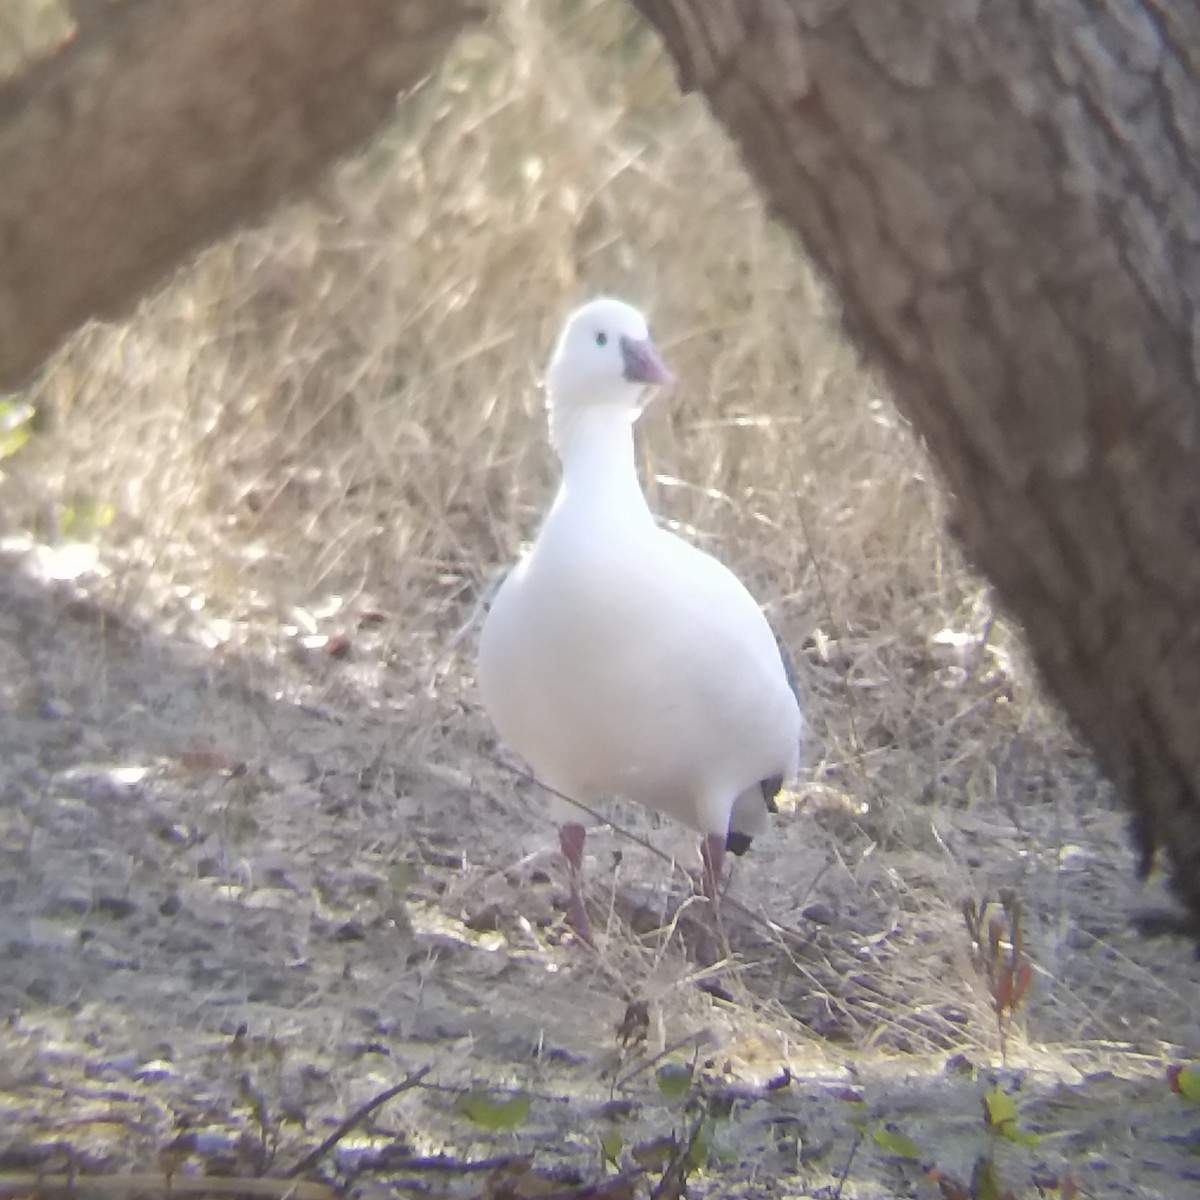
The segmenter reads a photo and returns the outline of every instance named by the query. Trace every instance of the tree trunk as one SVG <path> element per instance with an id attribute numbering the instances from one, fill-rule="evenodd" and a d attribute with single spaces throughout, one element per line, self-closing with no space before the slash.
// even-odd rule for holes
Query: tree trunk
<path id="1" fill-rule="evenodd" d="M 1200 252 L 1200 8 L 1188 0 L 693 0 L 634 0 L 664 37 L 685 90 L 699 88 L 737 142 L 777 217 L 794 231 L 841 296 L 849 332 L 888 373 L 897 402 L 922 434 L 954 493 L 959 534 L 1027 635 L 1042 673 L 1129 804 L 1145 870 L 1161 845 L 1173 861 L 1175 888 L 1200 920 Z"/>
<path id="2" fill-rule="evenodd" d="M 192 250 L 259 214 L 315 176 L 333 157 L 357 146 L 394 111 L 397 94 L 424 79 L 457 31 L 479 13 L 467 0 L 129 0 L 113 5 L 56 55 L 0 89 L 0 387 L 15 387 L 64 336 L 89 317 L 112 315 L 138 298 Z"/>

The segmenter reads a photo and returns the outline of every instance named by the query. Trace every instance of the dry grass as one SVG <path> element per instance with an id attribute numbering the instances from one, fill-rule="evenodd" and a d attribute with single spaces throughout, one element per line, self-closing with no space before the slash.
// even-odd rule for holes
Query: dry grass
<path id="1" fill-rule="evenodd" d="M 609 290 L 644 305 L 681 383 L 642 423 L 643 470 L 658 511 L 731 564 L 762 599 L 784 640 L 808 660 L 809 780 L 870 809 L 876 838 L 928 842 L 929 800 L 959 804 L 992 790 L 998 746 L 1034 726 L 1058 743 L 1032 689 L 1013 674 L 1007 636 L 993 625 L 985 588 L 962 565 L 942 533 L 943 500 L 915 441 L 837 332 L 834 307 L 786 236 L 771 224 L 731 149 L 697 100 L 681 100 L 657 45 L 621 4 L 509 2 L 489 30 L 468 38 L 378 144 L 268 226 L 213 249 L 123 326 L 85 330 L 58 358 L 33 397 L 49 428 L 9 469 L 7 520 L 49 539 L 96 534 L 114 564 L 121 601 L 156 620 L 203 610 L 219 643 L 271 657 L 296 613 L 381 605 L 393 618 L 383 660 L 409 742 L 437 756 L 434 733 L 470 678 L 470 641 L 447 673 L 442 652 L 487 585 L 534 531 L 555 477 L 543 430 L 538 375 L 563 311 L 586 295 Z"/>
<path id="2" fill-rule="evenodd" d="M 36 55 L 60 41 L 70 32 L 71 20 L 66 4 L 60 0 L 8 0 L 0 9 L 0 81 L 19 72 Z"/>
<path id="3" fill-rule="evenodd" d="M 1064 969 L 1060 851 L 1077 833 L 1080 795 L 1094 808 L 1089 767 L 1038 695 L 981 582 L 966 569 L 942 532 L 946 503 L 915 440 L 837 332 L 835 308 L 787 237 L 771 225 L 733 152 L 697 100 L 681 100 L 656 44 L 622 5 L 604 0 L 508 0 L 490 29 L 466 39 L 377 144 L 267 226 L 212 249 L 121 326 L 87 329 L 61 352 L 32 394 L 45 427 L 18 456 L 0 464 L 4 524 L 48 542 L 95 539 L 113 573 L 106 586 L 115 604 L 160 630 L 196 636 L 220 658 L 245 658 L 269 675 L 296 657 L 296 633 L 352 628 L 355 611 L 380 608 L 389 617 L 366 662 L 306 676 L 304 699 L 351 713 L 381 710 L 387 740 L 413 762 L 458 771 L 501 802 L 476 801 L 484 825 L 515 801 L 471 692 L 471 640 L 451 642 L 490 583 L 532 534 L 555 483 L 536 380 L 564 310 L 588 294 L 610 290 L 642 305 L 681 383 L 643 421 L 640 452 L 654 507 L 742 574 L 801 663 L 811 733 L 800 803 L 814 815 L 746 863 L 738 886 L 794 925 L 824 862 L 839 902 L 888 933 L 847 948 L 833 932 L 797 961 L 780 940 L 737 988 L 755 1029 L 793 1040 L 821 1032 L 864 1050 L 995 1049 L 986 1002 L 974 981 L 957 907 L 963 896 L 1003 881 L 1023 887 L 1041 976 L 1037 1037 L 1062 1052 L 1113 1036 L 1120 1022 L 1097 997 L 1160 995 L 1149 967 L 1117 956 Z M 448 911 L 476 902 L 528 848 L 527 828 L 442 896 Z M 617 937 L 601 974 L 659 988 L 663 951 Z M 621 869 L 633 880 L 661 877 L 665 869 L 634 848 Z M 661 980 L 661 993 L 678 996 L 678 971 Z"/>
<path id="4" fill-rule="evenodd" d="M 980 631 L 987 601 L 941 537 L 941 500 L 914 442 L 835 332 L 830 304 L 785 236 L 769 224 L 733 153 L 697 102 L 681 101 L 654 43 L 617 4 L 512 4 L 489 32 L 462 43 L 441 79 L 424 90 L 380 144 L 270 226 L 212 250 L 125 326 L 87 331 L 62 354 L 34 396 L 52 429 L 12 470 L 21 503 L 9 521 L 59 535 L 51 509 L 115 515 L 104 539 L 128 551 L 130 582 L 143 572 L 191 589 L 188 602 L 250 625 L 329 595 L 371 591 L 437 642 L 532 531 L 552 487 L 553 465 L 544 443 L 537 377 L 563 310 L 586 294 L 609 289 L 647 306 L 682 383 L 644 422 L 645 470 L 658 510 L 731 562 L 762 597 L 793 647 L 818 633 L 855 661 L 849 680 L 893 717 L 924 710 L 945 691 L 945 672 L 904 663 L 939 630 Z M 816 744 L 842 763 L 856 757 L 844 693 L 815 704 Z"/>

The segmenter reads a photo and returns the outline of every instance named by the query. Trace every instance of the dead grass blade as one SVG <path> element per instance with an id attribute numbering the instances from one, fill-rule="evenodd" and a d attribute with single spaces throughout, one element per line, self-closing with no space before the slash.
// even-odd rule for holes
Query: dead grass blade
<path id="1" fill-rule="evenodd" d="M 369 1116 L 393 1098 L 418 1086 L 432 1069 L 432 1065 L 427 1065 L 407 1075 L 404 1080 L 380 1093 L 354 1111 L 323 1141 L 289 1170 L 287 1177 L 292 1179 L 309 1171 L 331 1150 Z"/>

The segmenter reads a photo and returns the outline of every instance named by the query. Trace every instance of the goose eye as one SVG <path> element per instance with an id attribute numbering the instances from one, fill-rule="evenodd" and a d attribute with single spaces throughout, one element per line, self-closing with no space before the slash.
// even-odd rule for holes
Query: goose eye
<path id="1" fill-rule="evenodd" d="M 603 332 L 598 332 L 595 337 L 595 342 L 597 346 L 602 348 L 606 346 L 608 342 L 607 334 Z"/>

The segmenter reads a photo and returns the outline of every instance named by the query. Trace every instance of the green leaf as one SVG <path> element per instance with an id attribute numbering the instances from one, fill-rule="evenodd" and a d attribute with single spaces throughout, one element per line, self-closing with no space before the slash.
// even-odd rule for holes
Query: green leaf
<path id="1" fill-rule="evenodd" d="M 74 502 L 61 506 L 58 512 L 57 532 L 60 537 L 83 539 L 111 524 L 116 517 L 116 510 L 111 503 L 76 497 Z"/>
<path id="2" fill-rule="evenodd" d="M 985 1093 L 984 1100 L 988 1123 L 992 1128 L 997 1128 L 1009 1123 L 1015 1123 L 1017 1118 L 1017 1110 L 1016 1103 L 1013 1097 L 998 1086 L 994 1086 Z"/>
<path id="3" fill-rule="evenodd" d="M 675 1151 L 677 1143 L 673 1135 L 665 1135 L 653 1140 L 637 1144 L 631 1149 L 631 1156 L 637 1164 L 647 1170 L 663 1168 L 669 1163 Z"/>
<path id="4" fill-rule="evenodd" d="M 1190 1100 L 1200 1102 L 1200 1067 L 1184 1066 L 1172 1067 L 1169 1074 L 1172 1090 Z"/>
<path id="5" fill-rule="evenodd" d="M 0 431 L 0 460 L 10 456 L 21 449 L 28 441 L 31 435 L 31 427 L 27 422 L 8 429 Z"/>
<path id="6" fill-rule="evenodd" d="M 667 1063 L 657 1069 L 655 1077 L 658 1088 L 664 1098 L 674 1101 L 685 1097 L 692 1083 L 693 1069 L 692 1064 Z"/>
<path id="7" fill-rule="evenodd" d="M 887 1153 L 906 1159 L 919 1160 L 921 1156 L 919 1148 L 911 1138 L 888 1125 L 878 1125 L 872 1131 L 872 1140 Z"/>
<path id="8" fill-rule="evenodd" d="M 1019 1145 L 1036 1146 L 1040 1141 L 1040 1135 L 1019 1125 L 1017 1119 L 1017 1108 L 1015 1098 L 998 1086 L 993 1086 L 984 1096 L 986 1114 L 989 1127 L 1009 1141 Z"/>
<path id="9" fill-rule="evenodd" d="M 603 1160 L 607 1164 L 616 1166 L 624 1145 L 621 1133 L 615 1129 L 610 1129 L 601 1133 L 600 1144 Z"/>
<path id="10" fill-rule="evenodd" d="M 14 454 L 26 444 L 35 430 L 35 418 L 37 414 L 33 406 L 27 402 L 16 398 L 0 398 L 0 460 Z"/>
<path id="11" fill-rule="evenodd" d="M 995 1167 L 990 1157 L 980 1157 L 975 1164 L 972 1176 L 970 1194 L 973 1200 L 1004 1200 L 999 1181 L 996 1176 Z"/>
<path id="12" fill-rule="evenodd" d="M 714 1119 L 706 1114 L 700 1121 L 689 1143 L 687 1158 L 687 1164 L 690 1170 L 700 1170 L 708 1161 L 716 1126 Z"/>
<path id="13" fill-rule="evenodd" d="M 96 529 L 103 529 L 112 524 L 116 515 L 115 507 L 110 503 L 99 501 L 92 504 L 90 513 L 91 525 Z"/>
<path id="14" fill-rule="evenodd" d="M 1034 1131 L 1018 1125 L 1012 1121 L 1002 1124 L 999 1131 L 1004 1138 L 1015 1144 L 1033 1147 L 1038 1145 L 1041 1139 L 1039 1134 Z"/>
<path id="15" fill-rule="evenodd" d="M 530 1098 L 521 1092 L 497 1098 L 485 1091 L 471 1091 L 460 1096 L 456 1105 L 458 1112 L 482 1128 L 494 1132 L 513 1130 L 526 1120 L 530 1109 Z"/>

